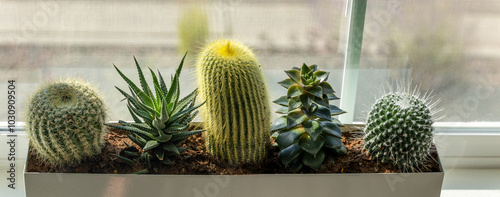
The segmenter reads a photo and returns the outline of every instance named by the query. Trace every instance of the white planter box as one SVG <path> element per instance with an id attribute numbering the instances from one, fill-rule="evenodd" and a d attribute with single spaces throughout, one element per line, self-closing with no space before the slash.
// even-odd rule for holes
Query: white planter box
<path id="1" fill-rule="evenodd" d="M 314 197 L 331 196 L 354 197 L 366 196 L 373 197 L 423 197 L 440 197 L 444 173 L 440 164 L 441 172 L 421 173 L 407 173 L 337 174 L 267 174 L 245 175 L 149 175 L 115 174 L 89 174 L 67 173 L 46 173 L 28 172 L 24 171 L 26 192 L 26 197 L 128 197 L 144 196 L 152 197 L 167 196 L 182 197 L 187 196 L 200 197 L 229 196 L 242 197 L 264 196 L 281 197 Z"/>

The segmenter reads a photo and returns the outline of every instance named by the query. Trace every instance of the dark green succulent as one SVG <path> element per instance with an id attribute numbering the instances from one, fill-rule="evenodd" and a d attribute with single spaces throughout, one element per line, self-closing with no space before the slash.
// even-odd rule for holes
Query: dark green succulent
<path id="1" fill-rule="evenodd" d="M 116 87 L 125 97 L 127 101 L 127 106 L 135 123 L 130 123 L 123 121 L 119 121 L 120 125 L 115 125 L 107 124 L 108 126 L 128 131 L 128 136 L 133 142 L 141 147 L 144 153 L 140 154 L 138 150 L 132 151 L 124 151 L 126 155 L 122 156 L 118 155 L 116 156 L 129 163 L 135 163 L 134 159 L 129 159 L 129 157 L 138 157 L 147 164 L 148 168 L 151 168 L 150 159 L 156 158 L 166 164 L 170 164 L 174 162 L 170 157 L 179 155 L 185 148 L 179 146 L 189 137 L 205 130 L 198 130 L 188 131 L 191 122 L 198 113 L 196 109 L 204 103 L 195 106 L 195 101 L 197 94 L 197 90 L 195 90 L 185 97 L 179 100 L 180 91 L 179 82 L 179 77 L 186 55 L 185 55 L 172 78 L 172 82 L 168 90 L 161 73 L 158 70 L 158 76 L 149 68 L 154 86 L 154 90 L 150 88 L 137 61 L 134 57 L 140 81 L 141 89 L 128 78 L 115 66 L 115 68 L 123 79 L 127 82 L 131 93 L 127 93 L 121 89 Z"/>
<path id="2" fill-rule="evenodd" d="M 340 121 L 331 116 L 346 113 L 338 107 L 329 104 L 329 101 L 339 99 L 330 84 L 326 82 L 329 72 L 319 71 L 316 65 L 308 66 L 304 63 L 302 68 L 293 67 L 293 69 L 285 71 L 289 78 L 277 83 L 288 89 L 286 94 L 273 102 L 282 106 L 277 112 L 284 115 L 275 120 L 271 126 L 272 135 L 280 149 L 279 158 L 285 165 L 295 169 L 300 169 L 305 165 L 313 169 L 318 169 L 322 164 L 329 149 L 335 153 L 346 153 L 345 147 L 341 140 Z"/>

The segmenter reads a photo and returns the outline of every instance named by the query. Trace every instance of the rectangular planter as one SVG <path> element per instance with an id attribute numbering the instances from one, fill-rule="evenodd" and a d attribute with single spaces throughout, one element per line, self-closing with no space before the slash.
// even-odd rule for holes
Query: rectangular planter
<path id="1" fill-rule="evenodd" d="M 360 173 L 328 174 L 267 174 L 245 175 L 149 175 L 115 174 L 89 174 L 67 173 L 41 173 L 24 171 L 26 192 L 27 197 L 85 197 L 89 196 L 96 197 L 121 197 L 144 196 L 152 197 L 161 196 L 169 196 L 182 197 L 186 196 L 201 197 L 212 197 L 216 196 L 227 197 L 233 196 L 238 197 L 268 196 L 279 197 L 297 197 L 312 196 L 316 197 L 331 196 L 356 197 L 362 196 L 379 197 L 398 197 L 402 196 L 411 197 L 440 197 L 444 173 L 439 160 L 440 172 L 422 173 Z"/>

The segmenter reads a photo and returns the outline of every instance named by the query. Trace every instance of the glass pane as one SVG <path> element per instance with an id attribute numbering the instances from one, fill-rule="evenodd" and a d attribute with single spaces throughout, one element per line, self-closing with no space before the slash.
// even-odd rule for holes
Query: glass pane
<path id="1" fill-rule="evenodd" d="M 442 99 L 440 105 L 444 110 L 440 115 L 445 116 L 440 121 L 464 122 L 477 121 L 500 121 L 500 113 L 496 106 L 500 106 L 500 66 L 500 40 L 496 33 L 500 23 L 500 7 L 498 2 L 481 0 L 477 1 L 454 1 L 450 0 L 436 1 L 427 0 L 415 1 L 395 0 L 397 1 L 369 1 L 367 7 L 360 71 L 355 117 L 355 121 L 364 121 L 372 103 L 381 95 L 380 90 L 390 84 L 411 82 L 412 86 L 420 86 L 420 92 L 433 91 L 434 97 Z"/>
<path id="2" fill-rule="evenodd" d="M 165 77 L 173 74 L 186 50 L 190 50 L 186 66 L 181 77 L 181 93 L 185 95 L 195 88 L 193 70 L 197 51 L 207 41 L 225 37 L 241 41 L 253 48 L 265 73 L 272 99 L 276 99 L 287 91 L 276 83 L 286 78 L 283 70 L 306 63 L 319 65 L 320 69 L 331 72 L 329 81 L 337 92 L 340 92 L 346 32 L 345 24 L 346 0 L 315 0 L 254 1 L 248 0 L 176 1 L 94 1 L 0 1 L 0 36 L 1 74 L 0 91 L 7 91 L 7 80 L 15 79 L 17 87 L 17 106 L 22 108 L 28 94 L 43 81 L 64 76 L 79 76 L 98 85 L 105 96 L 110 110 L 110 120 L 131 120 L 130 116 L 121 95 L 114 86 L 126 88 L 126 84 L 113 68 L 113 63 L 134 81 L 138 80 L 133 59 L 133 55 L 144 68 L 159 69 Z M 7 110 L 0 110 L 0 117 L 6 117 Z M 6 109 L 6 102 L 0 102 L 0 109 Z"/>

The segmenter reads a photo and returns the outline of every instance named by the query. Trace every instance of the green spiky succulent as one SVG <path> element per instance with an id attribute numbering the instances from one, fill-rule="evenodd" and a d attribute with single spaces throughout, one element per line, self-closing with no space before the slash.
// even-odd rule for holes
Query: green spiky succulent
<path id="1" fill-rule="evenodd" d="M 97 89 L 91 84 L 79 79 L 71 78 L 63 78 L 63 79 L 48 82 L 44 84 L 29 98 L 26 121 L 27 135 L 30 140 L 30 144 L 35 150 L 39 157 L 46 162 L 54 166 L 59 166 L 76 163 L 100 153 L 102 149 L 107 131 L 103 125 L 106 117 L 106 108 L 102 97 Z"/>
<path id="2" fill-rule="evenodd" d="M 276 131 L 273 135 L 280 149 L 279 158 L 285 165 L 295 169 L 301 169 L 304 165 L 313 169 L 318 169 L 324 161 L 327 151 L 341 154 L 346 153 L 346 149 L 341 140 L 340 122 L 331 116 L 339 115 L 346 112 L 335 106 L 329 104 L 329 101 L 339 99 L 330 84 L 326 82 L 329 72 L 321 71 L 314 65 L 308 66 L 304 63 L 301 69 L 296 67 L 291 70 L 284 71 L 290 77 L 277 83 L 288 89 L 286 94 L 273 102 L 283 106 L 276 113 L 285 114 L 274 121 L 271 126 L 271 131 Z"/>
<path id="3" fill-rule="evenodd" d="M 147 164 L 148 168 L 151 168 L 150 161 L 151 157 L 156 158 L 166 164 L 170 164 L 174 161 L 168 157 L 178 155 L 185 149 L 179 146 L 189 137 L 205 130 L 199 130 L 187 131 L 191 122 L 199 111 L 195 110 L 203 104 L 195 105 L 195 101 L 197 94 L 197 90 L 195 90 L 184 98 L 179 99 L 180 91 L 179 78 L 186 55 L 185 55 L 176 71 L 169 89 L 168 89 L 160 72 L 158 70 L 158 76 L 149 68 L 154 85 L 154 91 L 149 86 L 137 61 L 134 56 L 142 90 L 128 78 L 115 66 L 116 70 L 129 86 L 130 94 L 117 87 L 116 88 L 124 95 L 127 102 L 127 106 L 135 123 L 128 123 L 124 121 L 119 121 L 120 125 L 114 125 L 108 124 L 108 126 L 124 130 L 129 131 L 128 137 L 135 143 L 141 147 L 143 151 L 139 158 Z M 116 156 L 130 163 L 134 163 L 134 161 L 123 156 Z M 138 152 L 125 152 L 129 156 L 139 156 Z"/>
<path id="4" fill-rule="evenodd" d="M 375 102 L 369 114 L 365 129 L 364 128 L 365 135 L 364 139 L 365 143 L 364 147 L 370 155 L 382 162 L 390 162 L 398 167 L 403 171 L 413 171 L 423 164 L 428 158 L 433 137 L 433 131 L 432 107 L 438 103 L 431 103 L 427 98 L 422 98 L 408 91 L 391 92 L 383 96 Z"/>

